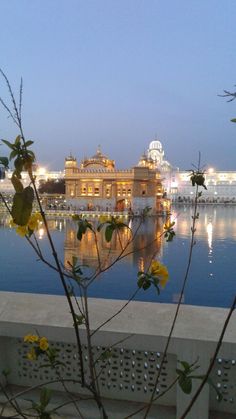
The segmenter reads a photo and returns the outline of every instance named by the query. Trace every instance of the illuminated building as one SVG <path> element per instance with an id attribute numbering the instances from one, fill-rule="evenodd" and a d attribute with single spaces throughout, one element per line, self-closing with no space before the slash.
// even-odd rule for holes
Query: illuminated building
<path id="1" fill-rule="evenodd" d="M 195 190 L 192 185 L 190 179 L 191 171 L 184 171 L 172 166 L 168 161 L 164 159 L 165 155 L 161 142 L 156 139 L 151 142 L 147 151 L 147 158 L 153 158 L 155 168 L 160 171 L 162 184 L 165 192 L 172 202 L 180 202 L 191 203 L 194 198 L 194 192 Z M 204 188 L 202 196 L 198 201 L 204 203 L 236 203 L 236 171 L 217 171 L 213 168 L 209 168 L 204 174 L 205 178 L 206 190 Z"/>
<path id="2" fill-rule="evenodd" d="M 146 164 L 139 163 L 138 165 L 130 169 L 124 170 L 117 170 L 115 167 L 115 161 L 102 154 L 99 148 L 95 155 L 90 158 L 83 159 L 79 167 L 76 160 L 72 155 L 65 159 L 65 172 L 66 194 L 67 202 L 77 209 L 85 210 L 108 211 L 122 211 L 126 210 L 134 213 L 138 213 L 146 207 L 151 207 L 153 213 L 161 210 L 163 190 L 159 171 L 155 170 L 151 165 L 151 161 Z"/>
<path id="3" fill-rule="evenodd" d="M 50 180 L 54 180 L 56 181 L 60 179 L 64 178 L 64 171 L 50 171 L 43 167 L 35 166 L 34 168 L 33 175 L 35 176 L 36 182 L 36 186 L 38 187 L 42 181 L 44 182 L 50 179 Z M 13 171 L 9 170 L 5 172 L 5 177 L 4 179 L 0 179 L 0 191 L 7 194 L 13 194 L 14 192 L 14 188 L 12 184 L 11 179 Z M 23 171 L 21 174 L 22 179 L 21 180 L 24 186 L 26 186 L 30 184 L 30 180 L 28 174 L 28 173 Z"/>
<path id="4" fill-rule="evenodd" d="M 161 173 L 171 171 L 173 168 L 170 163 L 166 160 L 164 158 L 165 154 L 163 149 L 162 144 L 159 140 L 156 139 L 152 141 L 151 142 L 147 151 L 147 156 L 152 159 L 154 163 L 156 168 L 160 170 Z"/>
<path id="5" fill-rule="evenodd" d="M 203 190 L 202 196 L 199 199 L 200 202 L 205 203 L 236 203 L 236 171 L 216 171 L 212 168 L 210 168 L 204 173 L 205 179 L 205 184 L 207 188 L 206 190 L 202 188 Z M 194 195 L 195 189 L 192 185 L 190 179 L 190 171 L 176 171 L 173 177 L 172 186 L 171 191 L 172 201 L 179 202 L 190 202 L 194 199 Z"/>

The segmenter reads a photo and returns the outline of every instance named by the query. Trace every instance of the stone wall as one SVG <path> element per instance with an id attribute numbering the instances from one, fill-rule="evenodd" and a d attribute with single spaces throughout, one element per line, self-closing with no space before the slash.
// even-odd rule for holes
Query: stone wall
<path id="1" fill-rule="evenodd" d="M 123 312 L 100 330 L 93 337 L 93 348 L 98 357 L 107 348 L 112 348 L 112 358 L 99 361 L 103 369 L 99 379 L 102 395 L 108 399 L 142 403 L 149 400 L 160 363 L 176 305 L 140 302 L 131 302 Z M 61 369 L 67 379 L 80 380 L 74 333 L 67 303 L 64 297 L 54 296 L 0 292 L 0 328 L 1 332 L 0 359 L 0 368 L 10 368 L 9 383 L 21 386 L 33 385 L 55 378 L 49 368 L 39 368 L 38 361 L 33 363 L 26 359 L 28 347 L 23 341 L 23 335 L 34 333 L 48 337 L 52 346 L 59 349 L 62 362 L 67 366 Z M 191 363 L 197 360 L 200 367 L 196 374 L 204 374 L 214 351 L 222 326 L 227 315 L 227 309 L 187 306 L 182 306 L 168 353 L 167 360 L 162 371 L 156 394 L 163 392 L 174 379 L 178 360 L 184 360 Z M 188 419 L 226 418 L 224 412 L 232 413 L 232 419 L 236 413 L 236 321 L 236 315 L 234 314 L 228 327 L 212 376 L 216 386 L 223 391 L 223 400 L 220 404 L 216 399 L 216 393 L 206 385 L 201 395 L 188 416 Z M 120 309 L 124 302 L 117 300 L 90 299 L 91 328 L 94 330 L 112 314 Z M 191 397 L 183 394 L 176 384 L 158 403 L 175 410 L 175 416 L 162 416 L 179 418 Z M 73 391 L 81 391 L 79 383 L 72 387 Z M 82 341 L 86 344 L 84 328 L 81 331 Z M 209 416 L 210 411 L 218 412 L 219 416 Z M 194 390 L 199 386 L 199 381 L 194 386 Z M 84 357 L 86 363 L 86 349 Z"/>

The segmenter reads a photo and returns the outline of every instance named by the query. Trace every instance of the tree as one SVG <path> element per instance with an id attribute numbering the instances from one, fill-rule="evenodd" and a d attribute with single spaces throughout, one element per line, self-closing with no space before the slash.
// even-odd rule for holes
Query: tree
<path id="1" fill-rule="evenodd" d="M 40 194 L 46 193 L 49 194 L 65 194 L 65 180 L 63 179 L 53 180 L 49 179 L 49 180 L 41 182 L 39 187 L 38 190 Z"/>

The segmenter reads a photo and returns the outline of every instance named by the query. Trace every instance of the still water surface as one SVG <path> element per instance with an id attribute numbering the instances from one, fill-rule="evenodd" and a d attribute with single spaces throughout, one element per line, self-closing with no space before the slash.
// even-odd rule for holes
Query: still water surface
<path id="1" fill-rule="evenodd" d="M 148 218 L 139 231 L 135 243 L 131 249 L 136 251 L 96 280 L 90 289 L 90 295 L 94 297 L 120 299 L 128 299 L 136 289 L 137 271 L 146 267 L 150 257 L 157 250 L 157 258 L 167 265 L 171 278 L 159 297 L 153 288 L 146 291 L 140 290 L 135 300 L 175 303 L 178 297 L 186 268 L 189 251 L 192 208 L 177 207 L 173 208 L 172 217 L 175 221 L 176 236 L 173 242 L 167 244 L 164 239 L 159 237 L 164 221 L 160 218 Z M 196 238 L 189 278 L 184 295 L 184 303 L 196 305 L 226 307 L 230 306 L 236 291 L 236 206 L 203 206 L 199 208 L 200 215 L 197 224 Z M 6 216 L 2 216 L 0 230 L 0 259 L 1 267 L 0 290 L 49 294 L 64 294 L 56 273 L 51 270 L 39 261 L 25 240 L 16 235 L 15 230 L 8 227 L 8 221 Z M 61 262 L 65 264 L 72 259 L 72 255 L 77 255 L 83 263 L 96 267 L 96 251 L 90 231 L 80 245 L 76 238 L 76 225 L 71 219 L 57 218 L 49 221 L 51 231 Z M 109 263 L 118 255 L 120 248 L 119 240 L 113 240 L 112 248 L 109 252 L 109 246 L 102 238 L 100 242 L 102 258 Z M 37 234 L 44 254 L 50 259 L 50 252 L 44 232 L 41 228 Z M 123 232 L 121 239 L 124 244 L 127 237 L 127 232 Z M 138 220 L 132 222 L 131 229 L 136 230 Z M 147 248 L 137 253 L 136 250 L 151 243 Z"/>

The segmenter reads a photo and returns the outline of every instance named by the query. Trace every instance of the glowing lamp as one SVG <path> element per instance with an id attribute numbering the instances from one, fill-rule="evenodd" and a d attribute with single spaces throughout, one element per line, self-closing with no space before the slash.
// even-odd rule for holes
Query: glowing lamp
<path id="1" fill-rule="evenodd" d="M 40 175 L 45 175 L 46 173 L 46 169 L 43 167 L 39 167 L 37 171 L 37 174 Z"/>

